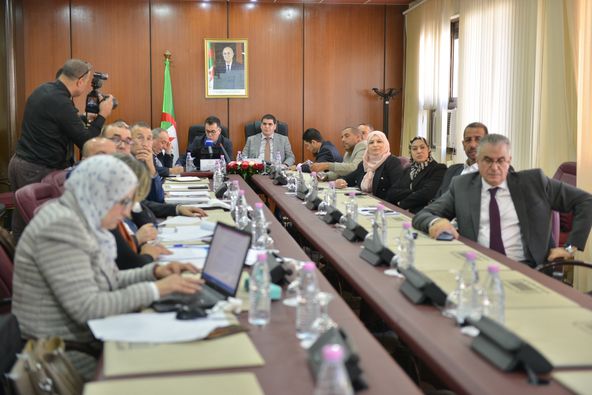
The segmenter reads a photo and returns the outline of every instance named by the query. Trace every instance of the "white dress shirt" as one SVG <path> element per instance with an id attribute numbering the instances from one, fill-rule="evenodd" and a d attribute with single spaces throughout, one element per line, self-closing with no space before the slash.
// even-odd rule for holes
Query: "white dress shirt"
<path id="1" fill-rule="evenodd" d="M 273 160 L 275 156 L 274 154 L 273 143 L 273 138 L 275 134 L 274 132 L 271 136 L 267 137 L 263 134 L 261 134 L 262 139 L 261 142 L 260 146 L 258 159 L 262 160 L 263 161 L 265 157 L 265 152 L 266 138 L 270 138 L 270 161 L 274 161 Z"/>
<path id="2" fill-rule="evenodd" d="M 465 162 L 463 165 L 463 169 L 461 173 L 459 174 L 461 175 L 478 172 L 477 171 L 479 170 L 478 165 L 478 163 L 476 162 L 471 165 L 469 165 Z"/>
<path id="3" fill-rule="evenodd" d="M 517 261 L 524 261 L 525 257 L 519 220 L 506 181 L 499 185 L 495 197 L 497 201 L 500 213 L 502 239 L 505 251 L 508 257 Z M 492 186 L 482 179 L 480 217 L 478 243 L 488 248 L 490 244 L 490 229 L 489 212 L 490 194 L 489 190 Z"/>

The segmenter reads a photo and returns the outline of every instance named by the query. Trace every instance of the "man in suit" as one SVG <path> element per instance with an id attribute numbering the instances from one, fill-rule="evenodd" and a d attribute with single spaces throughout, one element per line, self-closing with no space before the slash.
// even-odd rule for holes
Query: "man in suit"
<path id="1" fill-rule="evenodd" d="M 435 196 L 437 198 L 444 194 L 449 188 L 453 178 L 459 175 L 471 173 L 478 171 L 478 166 L 476 161 L 477 155 L 477 149 L 481 138 L 488 134 L 488 128 L 482 123 L 478 122 L 474 122 L 467 125 L 464 131 L 462 144 L 467 157 L 466 162 L 452 165 L 447 170 L 444 176 L 441 186 Z"/>
<path id="2" fill-rule="evenodd" d="M 234 61 L 234 50 L 230 47 L 225 47 L 222 52 L 223 62 L 216 63 L 215 72 L 216 77 L 214 81 L 214 89 L 244 89 L 244 65 Z"/>
<path id="3" fill-rule="evenodd" d="M 155 166 L 158 172 L 161 177 L 167 177 L 171 175 L 180 174 L 184 172 L 184 168 L 181 166 L 173 166 L 174 156 L 172 152 L 172 145 L 169 139 L 168 133 L 165 129 L 159 128 L 155 128 L 152 130 L 153 138 L 153 144 L 152 146 Z"/>
<path id="4" fill-rule="evenodd" d="M 367 124 L 362 123 L 358 125 L 357 128 L 360 132 L 362 135 L 362 140 L 366 141 L 368 138 L 368 134 L 373 131 L 374 131 L 373 125 Z"/>
<path id="5" fill-rule="evenodd" d="M 224 136 L 222 132 L 221 122 L 219 118 L 215 116 L 208 116 L 204 122 L 204 135 L 197 135 L 187 148 L 187 152 L 192 154 L 193 160 L 196 169 L 200 169 L 201 159 L 220 159 L 223 155 L 226 162 L 231 162 L 233 153 L 233 145 L 230 139 Z M 186 155 L 182 155 L 177 162 L 182 166 L 186 166 Z"/>
<path id="6" fill-rule="evenodd" d="M 295 157 L 292 151 L 288 137 L 275 132 L 277 125 L 277 119 L 271 114 L 265 114 L 261 120 L 261 133 L 248 137 L 247 141 L 242 153 L 245 158 L 255 158 L 270 162 L 273 160 L 275 155 L 279 152 L 281 163 L 289 167 L 295 163 Z"/>
<path id="7" fill-rule="evenodd" d="M 348 127 L 341 131 L 341 139 L 345 152 L 342 162 L 327 162 L 313 163 L 310 170 L 319 173 L 324 171 L 326 172 L 322 177 L 323 180 L 334 180 L 347 175 L 355 170 L 362 159 L 367 147 L 367 141 L 363 137 L 363 132 L 360 128 Z"/>
<path id="8" fill-rule="evenodd" d="M 330 141 L 325 141 L 318 130 L 314 128 L 308 128 L 303 134 L 304 148 L 312 153 L 315 157 L 314 162 L 342 162 L 342 158 L 337 149 Z M 311 171 L 308 163 L 302 165 L 302 171 L 307 172 Z"/>
<path id="9" fill-rule="evenodd" d="M 584 249 L 592 224 L 592 195 L 584 191 L 545 176 L 539 168 L 518 172 L 509 172 L 511 160 L 509 139 L 501 135 L 491 134 L 482 138 L 479 145 L 477 157 L 479 172 L 458 176 L 453 180 L 449 190 L 437 200 L 418 213 L 413 219 L 413 227 L 427 233 L 435 239 L 443 232 L 448 232 L 456 238 L 461 235 L 508 256 L 515 260 L 525 262 L 533 267 L 551 260 L 572 258 L 576 249 Z M 550 248 L 554 244 L 551 235 L 551 210 L 574 213 L 573 229 L 564 247 Z M 456 217 L 458 224 L 458 233 L 449 220 Z"/>

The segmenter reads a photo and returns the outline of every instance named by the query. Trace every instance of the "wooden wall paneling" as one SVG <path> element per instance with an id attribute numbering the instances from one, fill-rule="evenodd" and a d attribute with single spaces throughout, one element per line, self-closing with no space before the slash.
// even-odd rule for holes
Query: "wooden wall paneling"
<path id="1" fill-rule="evenodd" d="M 70 9 L 69 0 L 49 0 L 41 2 L 36 0 L 21 0 L 19 11 L 23 16 L 16 21 L 22 26 L 16 26 L 19 36 L 22 32 L 22 37 L 17 37 L 17 70 L 22 70 L 17 81 L 17 88 L 19 92 L 17 106 L 17 133 L 20 137 L 20 129 L 22 122 L 22 116 L 26 100 L 33 90 L 42 83 L 54 80 L 57 70 L 71 57 L 70 46 Z"/>
<path id="2" fill-rule="evenodd" d="M 220 118 L 223 125 L 229 124 L 227 99 L 205 99 L 205 75 L 204 38 L 226 38 L 227 28 L 227 4 L 214 2 L 210 3 L 189 1 L 152 1 L 151 10 L 151 27 L 152 113 L 152 125 L 155 127 L 160 125 L 162 106 L 164 67 L 164 53 L 167 49 L 172 52 L 171 65 L 171 76 L 178 137 L 181 152 L 185 151 L 187 144 L 188 129 L 191 125 L 203 122 L 207 116 L 214 115 Z"/>
<path id="3" fill-rule="evenodd" d="M 314 127 L 320 130 L 324 138 L 331 141 L 341 150 L 340 131 L 347 126 L 355 126 L 362 122 L 369 122 L 380 131 L 382 122 L 382 104 L 378 97 L 370 90 L 374 87 L 383 88 L 384 81 L 384 6 L 352 5 L 321 5 L 305 4 L 304 47 L 304 129 Z"/>
<path id="4" fill-rule="evenodd" d="M 249 54 L 249 97 L 244 99 L 229 99 L 231 136 L 235 147 L 241 150 L 245 143 L 244 132 L 244 125 L 248 122 L 259 119 L 266 113 L 272 113 L 280 120 L 288 123 L 290 141 L 297 161 L 302 161 L 302 143 L 301 136 L 303 129 L 302 121 L 303 105 L 303 40 L 303 22 L 302 5 L 292 4 L 278 5 L 280 4 L 229 3 L 229 38 L 248 38 Z"/>
<path id="5" fill-rule="evenodd" d="M 123 118 L 128 123 L 139 121 L 151 122 L 150 94 L 150 39 L 149 0 L 139 0 L 111 1 L 105 0 L 71 0 L 72 46 L 72 56 L 89 61 L 96 71 L 109 73 L 109 79 L 103 83 L 102 93 L 113 94 L 120 104 L 113 112 L 108 122 Z"/>
<path id="6" fill-rule="evenodd" d="M 401 89 L 403 85 L 404 45 L 404 17 L 402 13 L 408 7 L 402 6 L 386 6 L 386 31 L 385 88 L 392 88 Z M 407 142 L 404 142 L 406 146 L 401 148 L 402 116 L 402 105 L 403 91 L 390 101 L 389 110 L 389 140 L 391 148 L 391 153 L 399 155 L 408 155 Z"/>

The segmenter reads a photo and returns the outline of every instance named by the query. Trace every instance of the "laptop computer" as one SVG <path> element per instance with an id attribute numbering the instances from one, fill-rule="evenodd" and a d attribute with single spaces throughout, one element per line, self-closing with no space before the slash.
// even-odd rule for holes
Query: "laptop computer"
<path id="1" fill-rule="evenodd" d="M 207 308 L 214 306 L 219 301 L 224 300 L 230 296 L 235 296 L 238 289 L 244 263 L 251 244 L 251 234 L 222 223 L 217 223 L 202 272 L 202 279 L 206 281 L 200 292 L 193 294 L 184 294 L 176 293 L 163 297 L 152 305 L 156 311 L 175 311 L 182 305 L 189 305 Z"/>

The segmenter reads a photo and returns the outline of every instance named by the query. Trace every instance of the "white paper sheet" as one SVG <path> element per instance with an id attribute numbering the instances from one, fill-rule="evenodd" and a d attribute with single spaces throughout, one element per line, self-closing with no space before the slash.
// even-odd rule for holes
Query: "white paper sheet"
<path id="1" fill-rule="evenodd" d="M 176 182 L 193 182 L 202 180 L 198 177 L 192 176 L 179 176 L 177 177 L 171 177 L 167 178 L 167 181 Z"/>
<path id="2" fill-rule="evenodd" d="M 223 312 L 214 313 L 205 318 L 193 320 L 177 320 L 174 313 L 136 313 L 113 316 L 102 319 L 90 320 L 88 324 L 96 338 L 105 341 L 137 342 L 148 343 L 162 343 L 185 342 L 201 339 L 205 337 L 216 328 L 229 325 L 229 321 Z"/>
<path id="3" fill-rule="evenodd" d="M 163 188 L 173 190 L 208 190 L 208 187 L 209 188 L 207 184 L 187 185 L 180 183 L 178 184 L 169 184 L 163 185 Z"/>
<path id="4" fill-rule="evenodd" d="M 205 196 L 184 197 L 180 196 L 170 196 L 165 198 L 165 202 L 169 204 L 181 204 L 185 205 L 196 204 L 205 204 L 209 203 L 209 197 Z"/>
<path id="5" fill-rule="evenodd" d="M 191 246 L 189 247 L 175 247 L 167 248 L 174 254 L 168 255 L 161 255 L 158 259 L 159 262 L 163 262 L 178 261 L 186 262 L 189 260 L 205 260 L 208 252 L 209 246 Z"/>
<path id="6" fill-rule="evenodd" d="M 176 216 L 174 217 L 170 217 L 164 221 L 159 225 L 159 229 L 166 229 L 166 227 L 184 226 L 191 225 L 198 225 L 202 222 L 201 218 L 197 217 Z"/>
<path id="7" fill-rule="evenodd" d="M 200 240 L 209 237 L 213 235 L 213 231 L 209 229 L 204 229 L 200 226 L 183 226 L 185 227 L 174 228 L 179 230 L 175 232 L 168 232 L 159 234 L 159 241 L 163 243 L 180 242 L 194 240 Z"/>
<path id="8" fill-rule="evenodd" d="M 209 193 L 211 193 L 207 190 L 185 190 L 181 191 L 176 190 L 172 191 L 166 192 L 167 195 L 173 197 L 195 197 L 204 196 L 209 198 Z"/>

